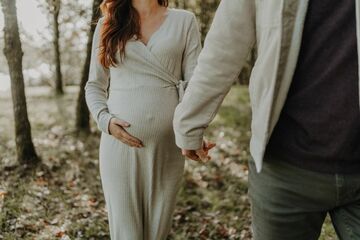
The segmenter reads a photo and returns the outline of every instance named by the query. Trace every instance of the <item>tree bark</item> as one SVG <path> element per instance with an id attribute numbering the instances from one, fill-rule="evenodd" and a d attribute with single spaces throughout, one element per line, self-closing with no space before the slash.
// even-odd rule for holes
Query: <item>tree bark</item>
<path id="1" fill-rule="evenodd" d="M 10 78 L 11 78 L 11 89 L 13 105 L 15 128 L 15 138 L 18 163 L 32 165 L 38 163 L 40 160 L 36 153 L 32 140 L 30 123 L 28 119 L 27 108 L 24 85 L 24 79 L 22 69 L 22 63 L 23 53 L 20 38 L 16 10 L 16 0 L 0 0 L 2 5 L 5 23 L 4 32 L 4 38 L 5 42 L 4 53 L 8 62 Z"/>
<path id="2" fill-rule="evenodd" d="M 53 7 L 53 32 L 54 36 L 53 41 L 54 50 L 55 54 L 54 53 L 55 71 L 55 91 L 57 95 L 64 95 L 63 84 L 61 69 L 61 62 L 60 45 L 59 41 L 60 37 L 59 24 L 59 17 L 61 2 L 61 0 L 54 0 L 52 1 Z"/>
<path id="3" fill-rule="evenodd" d="M 90 132 L 90 117 L 88 108 L 86 103 L 85 96 L 85 91 L 84 89 L 87 82 L 88 81 L 90 64 L 92 47 L 93 41 L 93 37 L 96 25 L 96 21 L 100 18 L 100 11 L 99 7 L 102 1 L 103 0 L 94 0 L 93 5 L 91 22 L 91 26 L 89 31 L 87 47 L 87 52 L 85 61 L 82 73 L 82 76 L 80 84 L 80 88 L 77 101 L 76 114 L 76 130 L 84 132 Z"/>

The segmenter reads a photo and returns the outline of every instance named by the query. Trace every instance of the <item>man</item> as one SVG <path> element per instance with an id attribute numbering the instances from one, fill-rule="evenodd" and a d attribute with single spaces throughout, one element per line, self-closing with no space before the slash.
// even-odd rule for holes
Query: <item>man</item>
<path id="1" fill-rule="evenodd" d="M 183 154 L 195 160 L 206 156 L 202 149 L 204 131 L 215 115 L 226 94 L 237 77 L 251 49 L 256 45 L 258 56 L 251 75 L 249 88 L 252 110 L 252 136 L 250 146 L 252 158 L 249 162 L 249 191 L 252 212 L 253 234 L 255 240 L 307 240 L 318 239 L 326 214 L 329 213 L 336 231 L 340 239 L 360 239 L 360 108 L 358 63 L 359 57 L 357 45 L 360 41 L 360 0 L 223 0 L 218 9 L 198 61 L 198 65 L 190 82 L 183 100 L 176 110 L 174 121 L 177 145 L 183 149 Z"/>

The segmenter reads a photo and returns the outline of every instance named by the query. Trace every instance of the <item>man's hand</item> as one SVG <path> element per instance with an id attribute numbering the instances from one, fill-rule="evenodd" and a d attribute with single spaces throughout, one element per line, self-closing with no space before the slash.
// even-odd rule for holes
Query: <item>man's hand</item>
<path id="1" fill-rule="evenodd" d="M 205 163 L 211 160 L 211 158 L 208 154 L 209 150 L 210 150 L 216 146 L 216 144 L 204 141 L 203 140 L 203 145 L 201 149 L 195 150 L 188 150 L 184 149 L 182 150 L 182 154 L 188 158 L 195 161 L 200 161 L 204 163 Z"/>

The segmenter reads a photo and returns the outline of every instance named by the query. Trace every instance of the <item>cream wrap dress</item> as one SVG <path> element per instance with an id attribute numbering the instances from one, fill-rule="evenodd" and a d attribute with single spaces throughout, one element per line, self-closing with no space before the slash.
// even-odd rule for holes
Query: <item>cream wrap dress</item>
<path id="1" fill-rule="evenodd" d="M 86 92 L 86 100 L 92 115 L 102 132 L 100 146 L 100 174 L 108 212 L 111 240 L 159 240 L 166 239 L 172 224 L 172 218 L 176 197 L 182 177 L 184 166 L 184 160 L 180 149 L 176 146 L 172 124 L 174 112 L 184 91 L 186 83 L 190 78 L 196 65 L 198 56 L 201 50 L 200 36 L 195 16 L 191 13 L 183 10 L 168 9 L 168 13 L 163 23 L 151 37 L 147 45 L 134 38 L 127 43 L 124 61 L 117 66 L 104 69 L 97 58 L 102 19 L 98 22 L 94 37 L 89 79 L 85 88 Z M 108 123 L 113 116 L 131 123 L 131 127 L 126 129 L 130 134 L 142 140 L 144 148 L 132 148 L 108 134 Z"/>

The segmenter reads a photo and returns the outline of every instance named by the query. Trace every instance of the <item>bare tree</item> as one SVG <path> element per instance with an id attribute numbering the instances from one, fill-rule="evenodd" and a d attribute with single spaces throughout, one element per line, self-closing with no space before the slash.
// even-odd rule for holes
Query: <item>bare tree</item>
<path id="1" fill-rule="evenodd" d="M 76 113 L 76 126 L 77 131 L 90 132 L 90 122 L 89 111 L 85 99 L 85 92 L 84 88 L 87 82 L 89 76 L 89 72 L 90 64 L 93 39 L 96 23 L 100 16 L 100 10 L 99 8 L 102 0 L 94 0 L 93 5 L 91 21 L 91 26 L 89 31 L 87 47 L 87 52 L 80 84 L 80 89 L 77 102 Z"/>
<path id="2" fill-rule="evenodd" d="M 19 33 L 16 9 L 16 0 L 0 0 L 2 5 L 2 9 L 4 16 L 5 23 L 4 32 L 4 38 L 5 42 L 4 51 L 8 64 L 11 81 L 11 89 L 13 104 L 15 128 L 15 135 L 17 158 L 20 163 L 32 165 L 39 162 L 40 160 L 37 155 L 32 141 L 30 121 L 28 120 L 27 107 L 24 86 L 24 79 L 22 69 L 22 65 L 23 53 Z"/>
<path id="3" fill-rule="evenodd" d="M 61 68 L 61 64 L 60 43 L 59 18 L 60 11 L 61 5 L 61 0 L 48 0 L 48 1 L 50 12 L 53 18 L 53 24 L 52 22 L 53 32 L 53 46 L 54 50 L 55 76 L 55 91 L 57 95 L 63 95 L 64 93 L 63 86 L 63 82 Z"/>

